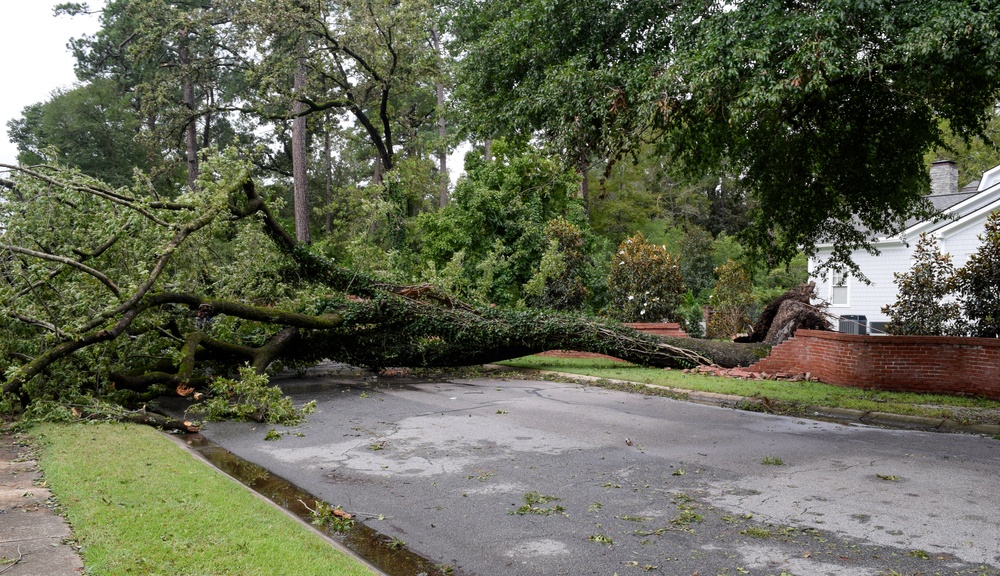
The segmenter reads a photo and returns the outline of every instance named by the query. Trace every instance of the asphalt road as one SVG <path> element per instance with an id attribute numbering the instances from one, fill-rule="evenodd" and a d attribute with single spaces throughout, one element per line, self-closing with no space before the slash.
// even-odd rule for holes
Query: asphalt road
<path id="1" fill-rule="evenodd" d="M 280 383 L 299 402 L 318 399 L 318 408 L 305 425 L 285 430 L 280 440 L 264 441 L 268 426 L 238 423 L 211 423 L 202 433 L 223 447 L 284 477 L 330 503 L 356 513 L 367 524 L 457 574 L 498 575 L 756 574 L 767 575 L 1000 574 L 1000 440 L 975 436 L 881 429 L 754 413 L 564 383 L 486 379 L 418 383 L 397 379 L 356 379 L 349 384 L 314 378 L 285 380 Z"/>

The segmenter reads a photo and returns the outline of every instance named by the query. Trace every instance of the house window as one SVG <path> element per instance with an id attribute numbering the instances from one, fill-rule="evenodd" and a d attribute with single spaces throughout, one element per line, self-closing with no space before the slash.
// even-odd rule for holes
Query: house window
<path id="1" fill-rule="evenodd" d="M 849 278 L 845 272 L 833 272 L 830 292 L 830 302 L 832 306 L 849 306 Z"/>

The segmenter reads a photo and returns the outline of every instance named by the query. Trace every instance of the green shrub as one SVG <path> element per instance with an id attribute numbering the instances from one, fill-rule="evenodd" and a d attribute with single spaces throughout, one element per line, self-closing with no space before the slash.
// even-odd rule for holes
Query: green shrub
<path id="1" fill-rule="evenodd" d="M 711 299 L 713 312 L 706 326 L 706 336 L 715 339 L 730 339 L 738 334 L 748 331 L 750 324 L 748 313 L 753 302 L 752 291 L 752 282 L 749 274 L 741 264 L 731 260 L 715 270 L 718 277 Z"/>
<path id="2" fill-rule="evenodd" d="M 448 204 L 439 211 L 420 213 L 413 225 L 422 281 L 429 281 L 450 267 L 448 279 L 459 298 L 472 300 L 481 304 L 492 303 L 503 306 L 515 306 L 526 297 L 522 290 L 536 272 L 550 241 L 546 237 L 546 223 L 560 216 L 584 224 L 582 208 L 573 195 L 578 186 L 575 174 L 563 168 L 559 162 L 535 150 L 511 148 L 497 140 L 493 149 L 497 160 L 488 162 L 468 157 L 465 176 L 459 180 Z M 458 252 L 463 255 L 456 261 Z"/>
<path id="3" fill-rule="evenodd" d="M 527 303 L 532 306 L 563 310 L 578 310 L 584 307 L 590 293 L 583 280 L 584 269 L 589 263 L 590 258 L 584 252 L 585 241 L 581 229 L 564 218 L 549 220 L 546 231 L 546 238 L 549 244 L 542 257 L 536 272 L 524 287 Z"/>
<path id="4" fill-rule="evenodd" d="M 664 247 L 647 243 L 640 233 L 621 242 L 612 260 L 608 281 L 609 299 L 609 316 L 624 322 L 653 322 L 677 319 L 676 309 L 680 303 L 684 288 L 677 258 L 667 252 Z"/>
<path id="5" fill-rule="evenodd" d="M 678 309 L 678 314 L 684 330 L 689 337 L 694 338 L 700 338 L 704 337 L 704 332 L 702 324 L 704 313 L 702 305 L 697 299 L 692 291 L 688 290 L 683 297 L 682 303 Z"/>

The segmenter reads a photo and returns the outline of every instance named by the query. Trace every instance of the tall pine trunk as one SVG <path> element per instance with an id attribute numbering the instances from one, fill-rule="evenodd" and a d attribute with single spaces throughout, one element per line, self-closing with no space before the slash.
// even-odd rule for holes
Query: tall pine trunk
<path id="1" fill-rule="evenodd" d="M 306 105 L 296 99 L 293 110 L 295 116 L 292 127 L 292 155 L 294 192 L 293 199 L 293 206 L 296 238 L 299 243 L 306 244 L 311 243 L 309 220 L 310 214 L 307 191 L 308 185 L 307 172 L 306 168 L 308 159 L 306 144 L 306 119 L 304 115 Z M 295 71 L 293 87 L 295 96 L 299 97 L 305 86 L 305 66 L 303 60 L 299 59 Z"/>
<path id="2" fill-rule="evenodd" d="M 188 188 L 194 190 L 199 169 L 198 162 L 198 145 L 197 124 L 194 117 L 195 105 L 194 85 L 190 72 L 191 59 L 188 44 L 188 32 L 183 29 L 180 33 L 179 56 L 182 73 L 182 103 L 189 113 L 189 118 L 185 127 L 185 141 L 187 176 Z"/>
<path id="3" fill-rule="evenodd" d="M 324 161 L 325 189 L 324 200 L 326 205 L 325 210 L 324 228 L 327 235 L 332 234 L 333 220 L 332 214 L 329 210 L 333 200 L 332 195 L 332 159 L 331 144 L 329 122 L 329 114 L 324 114 Z"/>
<path id="4" fill-rule="evenodd" d="M 444 92 L 444 85 L 439 76 L 436 85 L 437 109 L 438 116 L 439 148 L 438 154 L 439 164 L 440 179 L 439 206 L 443 208 L 447 204 L 449 197 L 449 186 L 450 180 L 447 165 L 447 147 L 446 143 L 447 131 L 446 120 L 444 114 L 445 103 Z M 440 54 L 441 49 L 440 40 L 440 36 L 436 24 L 432 30 L 432 34 L 433 46 L 436 54 Z"/>

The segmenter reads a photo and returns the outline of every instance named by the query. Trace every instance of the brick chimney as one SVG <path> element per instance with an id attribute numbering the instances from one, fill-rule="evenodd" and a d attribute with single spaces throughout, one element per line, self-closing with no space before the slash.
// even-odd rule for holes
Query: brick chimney
<path id="1" fill-rule="evenodd" d="M 939 160 L 932 163 L 930 170 L 931 190 L 931 195 L 958 194 L 958 179 L 959 177 L 957 164 L 953 161 L 949 160 Z"/>

